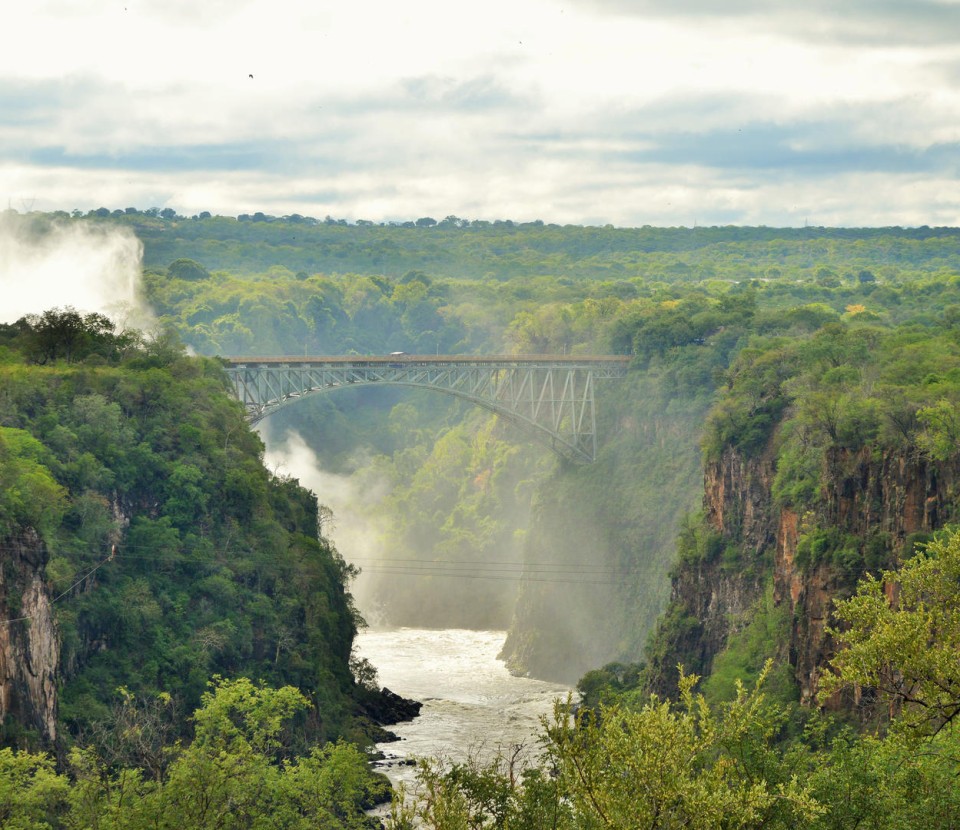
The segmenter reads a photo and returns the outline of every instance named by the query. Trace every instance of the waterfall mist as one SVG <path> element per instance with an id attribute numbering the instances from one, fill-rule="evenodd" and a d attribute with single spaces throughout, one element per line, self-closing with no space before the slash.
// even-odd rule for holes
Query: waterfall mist
<path id="1" fill-rule="evenodd" d="M 79 221 L 36 219 L 8 212 L 0 217 L 0 322 L 11 323 L 26 315 L 39 314 L 51 308 L 71 306 L 82 312 L 97 312 L 106 315 L 121 328 L 130 327 L 148 329 L 154 324 L 154 317 L 143 299 L 141 282 L 142 244 L 129 228 Z"/>
<path id="2" fill-rule="evenodd" d="M 290 430 L 276 436 L 266 421 L 260 431 L 267 447 L 264 458 L 265 465 L 277 475 L 290 475 L 316 494 L 321 506 L 328 509 L 332 515 L 321 528 L 323 535 L 332 541 L 346 561 L 352 563 L 380 556 L 384 531 L 376 522 L 376 506 L 387 494 L 389 486 L 385 479 L 377 478 L 372 474 L 341 475 L 322 469 L 319 458 L 300 433 Z M 383 613 L 374 604 L 370 579 L 361 569 L 360 576 L 349 586 L 358 608 L 369 624 L 377 625 Z"/>

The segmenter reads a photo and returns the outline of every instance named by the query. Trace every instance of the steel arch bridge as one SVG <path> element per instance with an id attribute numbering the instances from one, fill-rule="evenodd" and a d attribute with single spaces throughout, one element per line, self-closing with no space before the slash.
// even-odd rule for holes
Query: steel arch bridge
<path id="1" fill-rule="evenodd" d="M 544 355 L 522 356 L 423 356 L 400 354 L 374 357 L 226 357 L 226 369 L 239 400 L 246 408 L 248 421 L 255 423 L 279 408 L 309 395 L 352 386 L 379 384 L 425 388 L 460 397 L 500 415 L 520 427 L 561 456 L 577 462 L 594 462 L 597 453 L 595 381 L 626 376 L 629 357 L 577 357 Z"/>

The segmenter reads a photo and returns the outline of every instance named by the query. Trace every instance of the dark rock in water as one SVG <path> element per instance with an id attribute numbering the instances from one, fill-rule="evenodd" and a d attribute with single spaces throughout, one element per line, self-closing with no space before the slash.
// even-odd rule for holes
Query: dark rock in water
<path id="1" fill-rule="evenodd" d="M 418 715 L 422 706 L 421 702 L 404 698 L 385 687 L 380 692 L 369 696 L 362 704 L 363 713 L 372 721 L 381 725 L 388 725 L 410 720 Z"/>
<path id="2" fill-rule="evenodd" d="M 393 732 L 385 729 L 377 724 L 373 723 L 368 719 L 366 727 L 366 733 L 372 742 L 377 744 L 390 743 L 400 741 L 400 737 Z"/>
<path id="3" fill-rule="evenodd" d="M 390 703 L 393 720 L 387 722 L 393 723 L 410 720 L 418 716 L 422 707 L 422 702 L 404 698 L 394 693 L 385 687 L 380 691 L 385 700 Z"/>

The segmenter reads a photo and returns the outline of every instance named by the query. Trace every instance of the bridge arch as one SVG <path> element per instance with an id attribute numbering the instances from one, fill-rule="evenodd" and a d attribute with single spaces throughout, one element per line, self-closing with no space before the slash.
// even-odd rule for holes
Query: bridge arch
<path id="1" fill-rule="evenodd" d="M 504 417 L 562 457 L 585 464 L 595 460 L 597 450 L 595 380 L 625 377 L 629 357 L 507 356 L 471 357 L 393 355 L 372 357 L 226 357 L 226 368 L 237 397 L 246 408 L 248 420 L 253 424 L 282 407 L 307 396 L 339 389 L 373 384 L 424 388 L 459 397 Z"/>

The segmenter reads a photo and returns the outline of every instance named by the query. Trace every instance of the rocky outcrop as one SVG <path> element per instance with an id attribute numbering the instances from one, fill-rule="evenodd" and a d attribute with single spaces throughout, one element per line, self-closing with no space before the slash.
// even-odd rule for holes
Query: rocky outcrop
<path id="1" fill-rule="evenodd" d="M 776 513 L 771 496 L 772 484 L 775 471 L 775 460 L 772 453 L 768 451 L 758 458 L 747 458 L 729 447 L 719 460 L 704 466 L 704 505 L 707 522 L 727 540 L 736 541 L 746 557 L 759 557 L 774 544 L 776 537 Z"/>
<path id="2" fill-rule="evenodd" d="M 723 650 L 730 636 L 747 624 L 767 581 L 772 549 L 776 543 L 776 523 L 770 493 L 775 468 L 772 456 L 768 454 L 758 459 L 749 459 L 729 449 L 718 462 L 706 464 L 704 471 L 704 521 L 720 538 L 715 550 L 700 558 L 688 558 L 675 569 L 672 578 L 670 605 L 654 639 L 648 675 L 651 688 L 663 697 L 676 693 L 679 665 L 689 674 L 709 676 L 715 656 Z"/>
<path id="3" fill-rule="evenodd" d="M 10 719 L 36 732 L 44 744 L 53 746 L 57 737 L 57 687 L 60 643 L 51 603 L 43 578 L 43 567 L 46 562 L 46 551 L 38 535 L 34 531 L 26 530 L 19 536 L 3 540 L 3 563 L 0 569 L 0 615 L 5 622 L 0 627 L 0 717 Z"/>
<path id="4" fill-rule="evenodd" d="M 836 651 L 828 631 L 835 599 L 848 597 L 866 572 L 896 567 L 914 535 L 932 532 L 956 518 L 960 465 L 930 461 L 914 452 L 905 453 L 833 450 L 826 454 L 817 504 L 804 514 L 776 506 L 771 489 L 776 469 L 772 448 L 758 457 L 747 457 L 728 447 L 720 459 L 705 466 L 704 506 L 706 522 L 722 539 L 723 552 L 704 559 L 682 562 L 673 576 L 670 608 L 661 626 L 657 652 L 652 655 L 651 683 L 656 691 L 666 695 L 674 689 L 675 673 L 669 668 L 681 662 L 687 671 L 705 675 L 730 638 L 746 624 L 772 578 L 774 605 L 788 610 L 792 624 L 789 643 L 780 644 L 780 657 L 789 661 L 803 702 L 813 703 L 824 667 Z M 850 546 L 844 558 L 798 562 L 798 545 L 804 534 L 816 528 L 837 530 Z"/>
<path id="5" fill-rule="evenodd" d="M 390 725 L 411 720 L 419 715 L 422 705 L 420 701 L 404 698 L 384 686 L 379 692 L 368 696 L 362 703 L 360 708 L 363 713 L 379 725 Z"/>
<path id="6" fill-rule="evenodd" d="M 794 619 L 790 647 L 790 659 L 804 704 L 813 702 L 825 664 L 835 654 L 833 643 L 826 631 L 835 600 L 849 596 L 866 572 L 898 567 L 913 535 L 933 532 L 957 517 L 957 492 L 960 470 L 955 463 L 934 462 L 916 453 L 877 453 L 866 449 L 856 452 L 834 449 L 826 455 L 820 502 L 814 518 L 819 527 L 833 527 L 857 539 L 861 559 L 854 568 L 833 562 L 811 563 L 801 568 L 797 562 L 797 546 L 805 520 L 788 509 L 778 512 L 777 544 L 775 549 L 774 598 L 778 604 L 787 603 Z"/>
<path id="7" fill-rule="evenodd" d="M 419 716 L 422 706 L 422 702 L 402 697 L 386 687 L 378 691 L 366 690 L 358 703 L 357 712 L 361 717 L 361 722 L 371 741 L 375 743 L 385 743 L 399 740 L 399 736 L 383 727 L 411 720 Z M 381 752 L 380 759 L 384 760 Z"/>
<path id="8" fill-rule="evenodd" d="M 960 468 L 954 463 L 934 462 L 915 452 L 877 454 L 865 449 L 855 453 L 839 450 L 829 452 L 826 459 L 823 519 L 863 537 L 878 529 L 892 534 L 901 546 L 908 534 L 938 529 L 956 515 L 955 502 L 960 482 Z"/>

